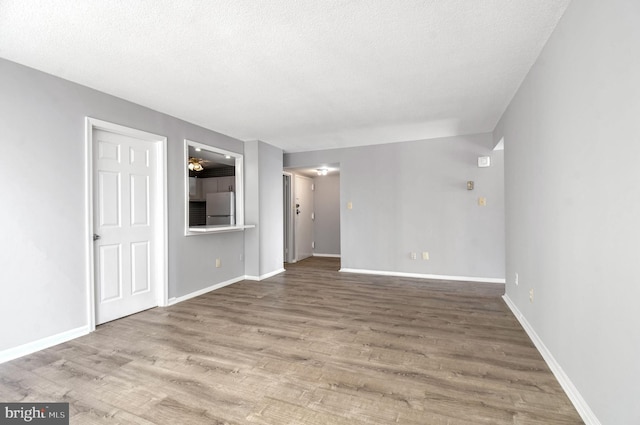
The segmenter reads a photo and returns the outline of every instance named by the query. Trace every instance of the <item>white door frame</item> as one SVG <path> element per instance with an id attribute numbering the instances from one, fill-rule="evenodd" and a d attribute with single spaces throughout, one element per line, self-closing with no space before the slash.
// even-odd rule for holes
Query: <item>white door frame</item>
<path id="1" fill-rule="evenodd" d="M 284 257 L 284 261 L 287 263 L 296 263 L 295 252 L 295 241 L 294 218 L 293 220 L 294 212 L 294 189 L 293 191 L 294 183 L 294 174 L 283 170 L 283 176 L 288 178 L 289 185 L 283 197 L 284 222 L 283 226 L 285 230 L 285 237 L 284 246 L 288 251 Z"/>
<path id="2" fill-rule="evenodd" d="M 299 256 L 299 249 L 300 245 L 298 241 L 299 234 L 298 229 L 298 225 L 300 218 L 296 211 L 297 211 L 296 201 L 299 189 L 295 180 L 298 178 L 310 181 L 312 187 L 310 197 L 314 205 L 311 212 L 313 215 L 315 208 L 315 195 L 313 185 L 314 187 L 314 179 L 301 174 L 294 174 L 293 179 L 294 180 L 293 187 L 292 205 L 293 211 L 294 241 L 294 261 L 296 262 L 302 260 Z M 309 217 L 312 221 L 311 226 L 311 240 L 309 241 L 311 244 L 311 258 L 313 254 L 314 234 L 313 219 L 310 215 Z M 307 210 L 303 210 L 303 214 L 307 214 Z M 306 209 L 307 205 L 302 208 Z"/>
<path id="3" fill-rule="evenodd" d="M 168 251 L 167 236 L 168 232 L 167 175 L 167 137 L 157 135 L 89 117 L 85 117 L 85 124 L 85 209 L 86 213 L 85 232 L 85 251 L 87 267 L 86 271 L 87 293 L 87 318 L 90 333 L 95 330 L 96 324 L 95 289 L 93 227 L 93 174 L 94 170 L 93 161 L 93 130 L 102 130 L 152 142 L 157 146 L 157 169 L 161 175 L 157 180 L 159 186 L 156 201 L 153 207 L 161 217 L 159 226 L 161 230 L 158 236 L 158 259 L 155 263 L 158 278 L 155 282 L 158 306 L 168 306 Z"/>

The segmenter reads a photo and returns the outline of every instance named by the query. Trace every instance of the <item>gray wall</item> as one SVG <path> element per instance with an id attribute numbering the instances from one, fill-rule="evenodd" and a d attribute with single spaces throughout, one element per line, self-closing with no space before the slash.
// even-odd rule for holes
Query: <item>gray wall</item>
<path id="1" fill-rule="evenodd" d="M 494 138 L 505 137 L 507 293 L 568 376 L 602 424 L 640 424 L 640 354 L 638 261 L 640 249 L 640 227 L 638 223 L 640 208 L 640 28 L 640 2 L 633 0 L 582 0 L 572 2 L 546 46 L 497 126 Z M 528 292 L 534 288 L 534 303 L 529 302 Z M 519 275 L 519 286 L 513 284 L 516 271 Z"/>
<path id="2" fill-rule="evenodd" d="M 247 181 L 245 223 L 250 224 L 255 224 L 257 228 L 245 230 L 245 250 L 246 254 L 245 275 L 257 278 L 283 269 L 283 184 L 282 180 L 283 158 L 282 150 L 261 141 L 248 141 L 245 146 L 247 170 L 245 174 Z"/>
<path id="3" fill-rule="evenodd" d="M 342 268 L 479 278 L 504 279 L 504 229 L 503 152 L 492 151 L 493 142 L 491 133 L 430 140 L 332 150 L 285 154 L 284 167 L 299 167 L 340 162 L 341 236 Z M 492 168 L 477 168 L 477 157 L 491 155 Z M 413 252 L 429 251 L 430 261 L 411 260 L 409 254 Z M 476 200 L 479 196 L 487 197 L 487 207 L 479 207 Z M 476 190 L 466 191 L 466 180 L 475 180 Z M 352 202 L 353 210 L 346 210 L 346 202 Z"/>
<path id="4" fill-rule="evenodd" d="M 0 298 L 0 351 L 87 325 L 85 243 L 85 115 L 168 137 L 168 189 L 169 297 L 180 296 L 244 274 L 244 265 L 240 259 L 244 246 L 243 232 L 184 237 L 184 181 L 183 142 L 185 138 L 243 154 L 243 142 L 196 126 L 177 119 L 61 79 L 0 59 L 0 193 L 3 197 L 0 212 L 0 279 L 2 290 Z M 216 269 L 213 260 L 221 257 L 223 268 Z"/>
<path id="5" fill-rule="evenodd" d="M 260 229 L 260 277 L 283 269 L 283 251 L 284 247 L 283 234 L 283 183 L 282 179 L 283 161 L 283 150 L 260 141 L 260 167 L 259 171 L 260 179 Z"/>
<path id="6" fill-rule="evenodd" d="M 259 168 L 260 163 L 259 158 L 259 141 L 250 141 L 245 143 L 245 155 L 244 159 L 245 171 L 245 224 L 255 225 L 257 228 L 245 230 L 244 240 L 245 244 L 245 275 L 255 277 L 260 277 L 260 239 L 259 235 L 260 207 Z"/>
<path id="7" fill-rule="evenodd" d="M 314 236 L 315 246 L 314 253 L 321 254 L 336 255 L 340 255 L 340 174 L 331 174 L 326 176 L 321 176 L 314 178 L 315 189 L 314 194 L 314 210 L 315 214 L 314 227 Z"/>

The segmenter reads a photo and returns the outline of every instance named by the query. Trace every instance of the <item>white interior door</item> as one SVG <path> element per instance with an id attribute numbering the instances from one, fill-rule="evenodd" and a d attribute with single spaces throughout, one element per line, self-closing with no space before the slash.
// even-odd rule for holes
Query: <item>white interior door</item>
<path id="1" fill-rule="evenodd" d="M 314 211 L 313 180 L 304 176 L 296 175 L 294 188 L 295 196 L 295 239 L 296 261 L 298 261 L 313 255 L 313 219 Z"/>
<path id="2" fill-rule="evenodd" d="M 106 131 L 93 129 L 93 229 L 98 238 L 94 243 L 94 270 L 96 317 L 96 325 L 126 316 L 158 305 L 157 294 L 157 265 L 161 245 L 158 240 L 162 225 L 154 208 L 157 203 L 159 176 L 158 148 L 153 142 Z"/>

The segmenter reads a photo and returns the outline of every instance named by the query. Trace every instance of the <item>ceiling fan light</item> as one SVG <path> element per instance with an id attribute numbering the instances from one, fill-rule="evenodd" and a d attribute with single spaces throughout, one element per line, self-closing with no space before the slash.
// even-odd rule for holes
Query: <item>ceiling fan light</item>
<path id="1" fill-rule="evenodd" d="M 192 171 L 202 171 L 203 167 L 201 163 L 202 159 L 193 157 L 189 157 L 188 165 L 188 169 Z"/>

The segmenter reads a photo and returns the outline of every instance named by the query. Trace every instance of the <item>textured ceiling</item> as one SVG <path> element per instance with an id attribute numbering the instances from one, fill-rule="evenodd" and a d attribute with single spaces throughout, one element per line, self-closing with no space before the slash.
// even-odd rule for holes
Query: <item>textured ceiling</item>
<path id="1" fill-rule="evenodd" d="M 491 131 L 561 17 L 570 0 L 263 0 L 0 0 L 0 56 L 244 140 L 260 139 L 290 152 L 411 140 Z"/>

